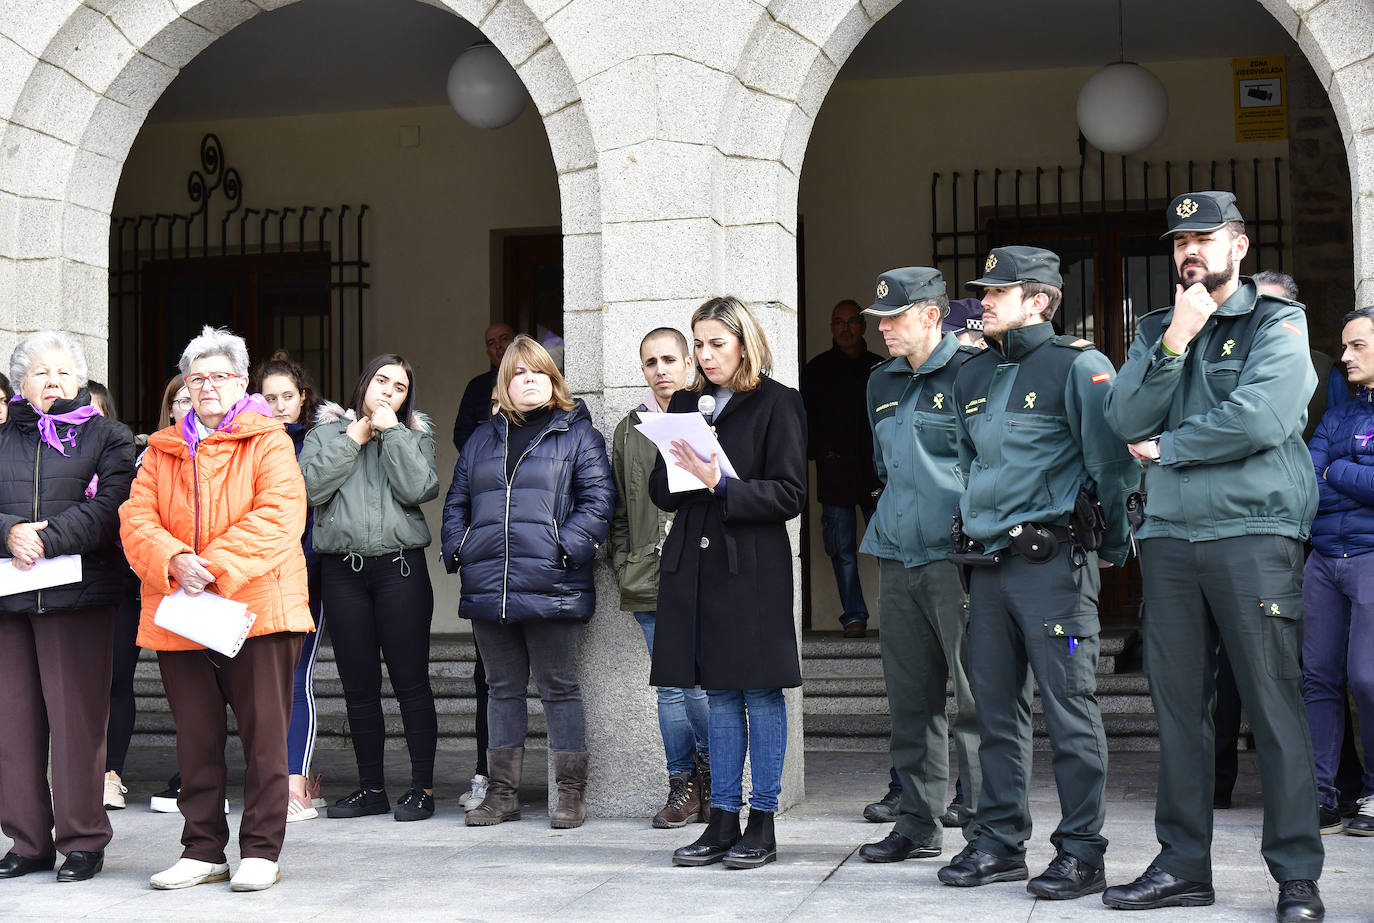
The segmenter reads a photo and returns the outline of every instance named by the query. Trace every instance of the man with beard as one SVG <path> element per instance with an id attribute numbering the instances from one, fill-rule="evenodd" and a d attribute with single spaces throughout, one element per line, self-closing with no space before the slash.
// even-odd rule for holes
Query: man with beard
<path id="1" fill-rule="evenodd" d="M 1318 503 L 1311 458 L 1301 439 L 1309 396 L 1317 382 L 1310 358 L 1305 314 L 1299 304 L 1258 292 L 1252 280 L 1237 273 L 1249 245 L 1242 216 L 1231 192 L 1190 192 L 1174 198 L 1166 214 L 1179 283 L 1174 304 L 1142 317 L 1127 360 L 1106 397 L 1106 420 L 1146 464 L 1145 520 L 1138 530 L 1145 603 L 1143 623 L 1144 657 L 1161 738 L 1155 830 L 1162 849 L 1139 879 L 1107 890 L 1102 901 L 1117 909 L 1212 905 L 1213 698 L 1219 638 L 1225 644 L 1252 726 L 1259 755 L 1264 805 L 1262 853 L 1280 888 L 1277 915 L 1279 921 L 1321 920 L 1325 912 L 1316 885 L 1323 863 L 1311 743 L 1302 698 L 1302 549 Z"/>
<path id="2" fill-rule="evenodd" d="M 962 888 L 1028 878 L 1024 847 L 1033 827 L 1028 804 L 1032 737 L 1032 675 L 1038 683 L 1062 817 L 1050 839 L 1057 853 L 1045 871 L 1026 885 L 1031 895 L 1062 901 L 1100 892 L 1105 887 L 1103 822 L 1107 753 L 1095 676 L 1099 653 L 1099 567 L 1124 564 L 1130 549 L 1125 498 L 1139 481 L 1139 465 L 1104 422 L 1101 403 L 1113 376 L 1112 363 L 1088 341 L 1055 334 L 1050 320 L 1063 299 L 1058 255 L 1038 248 L 1015 246 L 992 249 L 982 277 L 966 285 L 982 293 L 983 331 L 990 345 L 961 364 L 954 385 L 960 470 L 966 485 L 959 504 L 962 536 L 954 535 L 955 562 L 969 567 L 968 675 L 977 709 L 982 777 L 973 842 L 937 873 L 941 883 Z"/>

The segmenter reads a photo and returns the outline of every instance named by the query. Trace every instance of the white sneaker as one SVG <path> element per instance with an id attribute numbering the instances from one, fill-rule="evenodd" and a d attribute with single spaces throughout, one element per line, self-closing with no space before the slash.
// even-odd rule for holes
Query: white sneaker
<path id="1" fill-rule="evenodd" d="M 221 882 L 229 880 L 229 868 L 227 863 L 212 863 L 183 857 L 171 867 L 151 877 L 150 884 L 156 890 L 173 890 L 187 888 L 201 884 Z"/>
<path id="2" fill-rule="evenodd" d="M 465 811 L 471 811 L 478 807 L 486 797 L 489 781 L 488 777 L 477 773 L 472 777 L 469 790 L 459 797 Z"/>
<path id="3" fill-rule="evenodd" d="M 104 776 L 104 790 L 103 799 L 104 807 L 108 810 L 120 810 L 126 808 L 126 801 L 124 797 L 128 790 L 122 783 L 120 775 L 114 771 L 108 771 Z"/>
<path id="4" fill-rule="evenodd" d="M 277 862 L 261 858 L 244 858 L 230 881 L 230 890 L 242 892 L 266 890 L 281 880 L 281 873 Z"/>

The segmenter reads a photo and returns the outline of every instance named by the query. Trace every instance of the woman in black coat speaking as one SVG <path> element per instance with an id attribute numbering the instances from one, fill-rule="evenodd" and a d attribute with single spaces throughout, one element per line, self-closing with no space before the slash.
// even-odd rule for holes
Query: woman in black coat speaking
<path id="1" fill-rule="evenodd" d="M 709 692 L 713 812 L 706 831 L 695 843 L 675 851 L 674 864 L 692 866 L 724 861 L 729 868 L 756 868 L 777 858 L 772 822 L 778 807 L 787 730 L 783 688 L 802 684 L 793 615 L 793 556 L 785 522 L 803 512 L 806 493 L 806 422 L 800 393 L 769 378 L 772 362 L 766 338 L 756 319 L 738 299 L 729 296 L 708 300 L 691 316 L 700 387 L 716 401 L 711 423 L 739 479 L 722 477 L 716 456 L 703 461 L 684 443 L 675 443 L 673 463 L 702 481 L 702 489 L 678 493 L 669 492 L 665 460 L 658 459 L 649 488 L 654 503 L 676 514 L 663 548 L 651 682 L 655 686 L 701 687 Z M 743 838 L 739 827 L 746 742 L 752 763 L 750 814 Z M 701 392 L 680 390 L 671 400 L 668 412 L 697 412 Z"/>

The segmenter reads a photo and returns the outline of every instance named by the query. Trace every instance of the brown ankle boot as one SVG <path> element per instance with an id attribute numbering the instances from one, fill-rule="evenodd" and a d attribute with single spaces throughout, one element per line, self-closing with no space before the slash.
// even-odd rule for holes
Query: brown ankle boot
<path id="1" fill-rule="evenodd" d="M 580 828 L 586 817 L 585 793 L 589 758 L 587 751 L 553 751 L 552 755 L 559 800 L 550 815 L 550 827 L 558 829 Z"/>
<path id="2" fill-rule="evenodd" d="M 509 820 L 519 820 L 521 815 L 518 793 L 518 787 L 522 771 L 524 747 L 489 749 L 487 753 L 489 783 L 487 793 L 481 804 L 466 814 L 465 825 L 470 826 L 490 826 Z"/>
<path id="3" fill-rule="evenodd" d="M 659 829 L 667 829 L 678 828 L 698 819 L 701 807 L 695 780 L 687 773 L 669 775 L 669 791 L 665 805 L 655 816 L 652 821 L 652 827 Z"/>
<path id="4" fill-rule="evenodd" d="M 712 810 L 711 803 L 711 772 L 709 760 L 703 760 L 699 753 L 694 756 L 694 787 L 698 796 L 700 808 L 698 820 L 702 823 L 709 823 Z"/>

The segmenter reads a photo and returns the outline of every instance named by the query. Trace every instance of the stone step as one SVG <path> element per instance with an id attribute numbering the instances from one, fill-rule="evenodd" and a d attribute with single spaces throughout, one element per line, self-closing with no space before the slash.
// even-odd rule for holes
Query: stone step
<path id="1" fill-rule="evenodd" d="M 805 681 L 815 677 L 882 677 L 882 667 L 880 658 L 866 658 L 817 657 L 802 660 L 802 674 Z M 1102 654 L 1099 659 L 1096 675 L 1101 676 L 1116 673 L 1118 666 L 1118 655 Z"/>
<path id="2" fill-rule="evenodd" d="M 804 678 L 805 697 L 840 698 L 876 696 L 886 696 L 886 687 L 880 672 L 877 676 L 857 675 L 809 675 Z M 1149 695 L 1148 681 L 1142 673 L 1101 674 L 1097 678 L 1097 690 L 1099 695 Z M 946 694 L 952 694 L 952 689 L 947 682 Z"/>
<path id="3" fill-rule="evenodd" d="M 812 633 L 804 633 L 801 648 L 802 660 L 823 659 L 859 659 L 880 657 L 879 642 L 875 636 L 862 639 L 845 639 L 838 632 Z M 1100 650 L 1103 655 L 1118 655 L 1125 651 L 1129 642 L 1134 638 L 1136 632 L 1129 630 L 1105 630 L 1100 637 Z"/>

